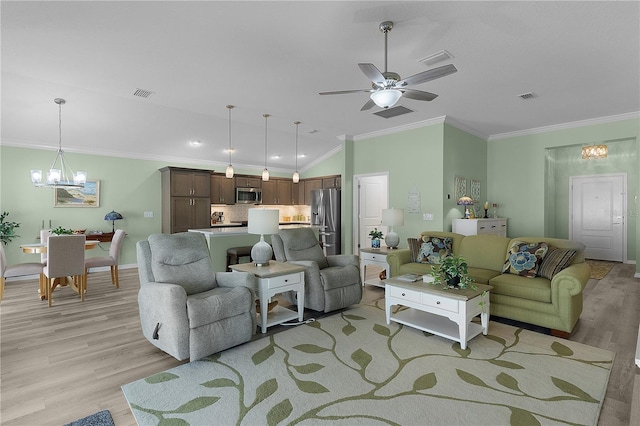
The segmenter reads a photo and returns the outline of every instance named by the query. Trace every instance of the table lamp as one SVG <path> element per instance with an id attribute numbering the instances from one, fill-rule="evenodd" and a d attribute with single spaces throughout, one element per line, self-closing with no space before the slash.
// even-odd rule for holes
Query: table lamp
<path id="1" fill-rule="evenodd" d="M 112 221 L 112 232 L 115 232 L 115 221 L 118 220 L 122 220 L 123 216 L 119 213 L 115 211 L 112 210 L 112 211 L 106 214 L 103 220 Z"/>
<path id="2" fill-rule="evenodd" d="M 272 248 L 268 243 L 264 241 L 264 235 L 276 234 L 279 230 L 279 209 L 266 209 L 254 208 L 248 210 L 248 234 L 260 234 L 260 240 L 251 248 L 251 256 L 256 266 L 266 266 L 272 258 L 273 254 Z"/>
<path id="3" fill-rule="evenodd" d="M 473 201 L 470 197 L 466 196 L 463 196 L 458 199 L 457 205 L 461 205 L 465 206 L 464 217 L 464 219 L 468 219 L 470 218 L 470 214 L 469 207 L 473 205 Z"/>
<path id="4" fill-rule="evenodd" d="M 382 224 L 390 227 L 388 232 L 385 238 L 385 243 L 388 247 L 392 249 L 396 249 L 398 245 L 400 240 L 398 235 L 393 229 L 394 226 L 400 226 L 404 225 L 404 209 L 391 208 L 389 209 L 382 209 Z"/>

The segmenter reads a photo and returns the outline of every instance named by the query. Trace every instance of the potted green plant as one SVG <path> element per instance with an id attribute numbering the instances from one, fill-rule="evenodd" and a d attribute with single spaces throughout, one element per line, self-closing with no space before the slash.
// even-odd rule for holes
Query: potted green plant
<path id="1" fill-rule="evenodd" d="M 15 234 L 15 228 L 18 228 L 20 225 L 20 223 L 5 220 L 10 213 L 5 211 L 0 214 L 0 240 L 2 244 L 6 245 L 19 235 Z"/>
<path id="2" fill-rule="evenodd" d="M 52 230 L 51 233 L 57 235 L 69 235 L 73 234 L 73 231 L 71 229 L 67 229 L 60 226 L 58 226 L 58 227 Z"/>
<path id="3" fill-rule="evenodd" d="M 439 264 L 434 266 L 432 269 L 431 275 L 434 279 L 434 284 L 439 284 L 446 288 L 453 288 L 466 289 L 474 281 L 468 274 L 468 266 L 466 261 L 463 257 L 457 256 L 452 254 L 441 259 Z"/>
<path id="4" fill-rule="evenodd" d="M 371 247 L 374 248 L 380 248 L 380 241 L 383 237 L 383 235 L 381 231 L 377 230 L 377 228 L 374 228 L 374 230 L 370 231 L 369 235 L 371 238 Z"/>

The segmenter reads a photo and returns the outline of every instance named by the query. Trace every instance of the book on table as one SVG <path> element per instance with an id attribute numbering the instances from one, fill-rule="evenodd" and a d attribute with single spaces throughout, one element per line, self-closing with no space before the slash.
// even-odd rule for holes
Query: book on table
<path id="1" fill-rule="evenodd" d="M 413 274 L 409 273 L 411 274 L 405 274 L 395 277 L 397 280 L 407 282 L 414 282 L 418 281 L 422 279 L 422 275 L 418 274 Z"/>

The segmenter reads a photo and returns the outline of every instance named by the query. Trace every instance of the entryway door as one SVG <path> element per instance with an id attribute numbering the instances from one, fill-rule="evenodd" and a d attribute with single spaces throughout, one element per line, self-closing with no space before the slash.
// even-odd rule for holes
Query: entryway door
<path id="1" fill-rule="evenodd" d="M 601 175 L 570 177 L 570 239 L 579 241 L 585 244 L 585 257 L 591 259 L 615 261 L 623 262 L 626 255 L 626 174 L 613 174 L 609 175 Z"/>
<path id="2" fill-rule="evenodd" d="M 377 175 L 354 175 L 354 201 L 355 211 L 353 227 L 354 231 L 354 254 L 359 254 L 359 247 L 366 247 L 370 245 L 369 232 L 375 228 L 381 229 L 386 236 L 386 227 L 381 226 L 381 213 L 382 209 L 386 209 L 388 205 L 388 174 L 381 174 Z"/>

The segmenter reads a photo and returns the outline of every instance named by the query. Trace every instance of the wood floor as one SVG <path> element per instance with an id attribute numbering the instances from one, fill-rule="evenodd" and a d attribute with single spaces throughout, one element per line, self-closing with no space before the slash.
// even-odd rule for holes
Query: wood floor
<path id="1" fill-rule="evenodd" d="M 0 306 L 1 335 L 0 372 L 0 423 L 7 426 L 20 425 L 61 425 L 104 409 L 109 409 L 117 426 L 136 424 L 120 388 L 124 384 L 176 366 L 182 363 L 156 349 L 142 337 L 137 310 L 138 277 L 136 268 L 120 271 L 120 290 L 111 285 L 108 271 L 89 274 L 87 299 L 82 304 L 77 295 L 67 288 L 56 290 L 51 308 L 37 296 L 37 280 L 7 282 L 5 296 Z M 585 292 L 584 310 L 576 330 L 570 339 L 616 352 L 616 358 L 598 425 L 619 425 L 640 424 L 640 369 L 634 365 L 635 348 L 640 320 L 640 280 L 633 278 L 634 266 L 619 264 L 602 280 L 590 280 Z M 369 301 L 383 296 L 383 289 L 367 286 L 364 297 Z"/>

